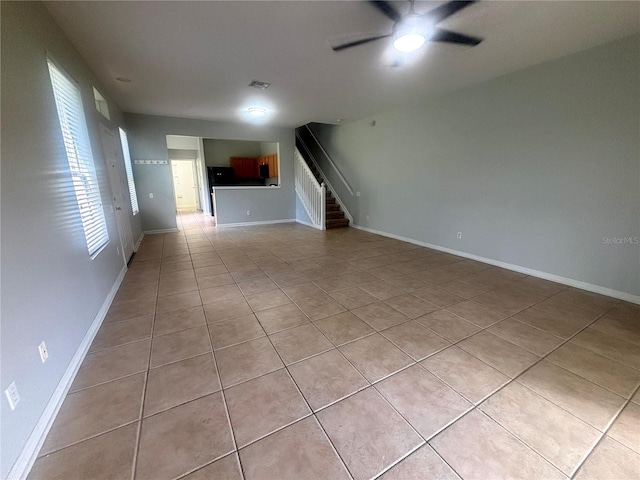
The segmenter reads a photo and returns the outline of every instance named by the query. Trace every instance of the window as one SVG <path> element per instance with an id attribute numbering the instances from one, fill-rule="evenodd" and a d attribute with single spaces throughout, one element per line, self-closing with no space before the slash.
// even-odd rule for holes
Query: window
<path id="1" fill-rule="evenodd" d="M 132 210 L 134 216 L 139 213 L 139 209 L 136 190 L 133 175 L 130 155 L 127 136 L 125 131 L 121 128 L 119 128 L 120 137 L 123 153 L 126 173 L 131 202 Z"/>
<path id="2" fill-rule="evenodd" d="M 48 60 L 48 64 L 62 135 L 85 236 L 89 255 L 93 258 L 105 247 L 109 240 L 99 187 L 90 145 L 80 92 L 76 84 L 65 75 L 58 67 Z"/>
<path id="3" fill-rule="evenodd" d="M 106 118 L 110 120 L 109 110 L 108 109 L 108 105 L 105 99 L 95 87 L 93 87 L 94 98 L 95 102 L 96 109 Z"/>

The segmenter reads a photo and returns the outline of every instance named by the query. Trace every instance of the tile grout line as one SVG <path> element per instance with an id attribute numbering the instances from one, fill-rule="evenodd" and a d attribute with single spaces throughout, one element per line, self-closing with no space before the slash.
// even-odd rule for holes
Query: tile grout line
<path id="1" fill-rule="evenodd" d="M 592 425 L 578 417 L 573 413 L 567 410 L 546 397 L 532 390 L 529 387 L 516 380 L 536 365 L 544 360 L 555 351 L 563 346 L 606 314 L 605 312 L 567 339 L 562 343 L 550 351 L 533 364 L 512 378 L 507 382 L 481 399 L 477 403 L 471 402 L 473 407 L 456 419 L 455 422 L 451 422 L 438 433 L 439 434 L 451 425 L 470 413 L 475 410 L 478 410 L 495 422 L 503 429 L 527 447 L 533 451 L 560 472 L 565 475 L 562 471 L 538 451 L 529 445 L 517 435 L 502 425 L 498 420 L 494 419 L 489 415 L 479 408 L 481 404 L 497 393 L 504 389 L 513 382 L 517 382 L 535 394 L 543 398 L 562 410 L 593 428 L 600 431 Z M 595 448 L 599 442 L 598 441 L 585 457 L 584 462 Z M 423 367 L 428 371 L 437 377 L 451 388 L 446 382 L 433 372 Z M 598 385 L 579 375 L 574 374 L 593 384 Z M 614 419 L 618 417 L 622 410 L 620 410 L 614 417 Z M 578 469 L 576 466 L 573 471 L 574 476 Z M 430 442 L 437 434 L 435 434 L 427 441 Z M 625 407 L 630 400 L 625 403 Z M 568 370 L 570 373 L 574 373 Z"/>
<path id="2" fill-rule="evenodd" d="M 318 426 L 319 426 L 332 449 L 341 463 L 345 471 L 351 479 L 355 478 L 351 471 L 348 467 L 344 459 L 333 442 L 320 421 L 315 412 L 302 392 L 298 384 L 289 369 L 287 365 L 283 362 L 285 370 L 294 384 L 299 394 L 307 406 L 310 412 L 310 416 L 314 418 Z M 304 420 L 304 417 L 295 422 L 294 423 Z M 276 349 L 276 353 L 279 355 Z M 305 418 L 309 418 L 309 416 L 305 417 Z M 275 348 L 272 343 L 273 348 Z M 354 395 L 352 394 L 348 396 Z"/>
<path id="3" fill-rule="evenodd" d="M 432 355 L 434 355 L 445 349 L 450 347 L 451 346 L 455 345 L 463 340 L 480 332 L 486 330 L 492 326 L 500 322 L 512 317 L 518 313 L 519 313 L 537 304 L 533 304 L 526 307 L 525 307 L 517 312 L 512 313 L 514 314 L 508 315 L 508 316 L 489 325 L 485 327 L 482 327 L 479 331 L 464 338 L 456 342 L 452 343 L 452 345 L 445 347 L 437 352 L 434 352 L 426 357 L 424 358 L 427 358 Z M 413 361 L 415 362 L 393 373 L 382 378 L 375 382 L 376 383 L 383 380 L 396 373 L 398 373 L 403 370 L 410 367 L 411 366 L 416 363 L 419 363 L 419 361 Z M 362 338 L 365 338 L 367 336 L 372 335 L 375 333 L 379 333 L 385 338 L 384 335 L 385 334 L 380 333 L 384 331 L 388 329 L 383 330 L 380 330 L 380 331 L 376 330 L 370 334 L 365 336 L 365 337 L 361 337 L 358 339 L 347 342 L 347 344 L 350 343 L 354 342 Z M 295 362 L 293 364 L 301 362 L 319 355 L 326 352 L 320 352 L 320 353 L 312 355 L 313 356 L 307 357 L 305 358 Z M 414 319 L 410 319 L 406 321 L 388 328 L 393 328 L 396 326 L 402 325 L 402 324 L 410 322 L 408 321 L 416 320 Z M 301 308 L 297 305 L 296 301 L 289 297 L 293 304 L 294 304 L 299 308 Z M 431 331 L 437 335 L 440 336 L 437 332 L 434 332 L 430 329 L 429 328 L 422 325 L 425 329 L 426 328 L 430 331 Z M 324 318 L 329 318 L 327 317 L 323 317 L 323 318 L 315 320 L 311 320 L 311 323 L 315 323 L 315 321 L 318 321 L 323 319 Z M 543 359 L 547 355 L 553 352 L 555 349 L 546 354 L 545 356 L 541 356 L 541 358 L 539 361 Z M 289 327 L 285 329 L 281 330 L 282 331 L 288 330 L 291 329 L 298 327 L 296 326 L 292 327 Z M 560 293 L 561 292 L 556 292 L 556 294 L 554 294 L 545 298 L 546 299 L 548 299 L 552 297 L 558 293 Z M 513 344 L 514 343 L 510 341 L 499 336 L 497 337 L 501 338 L 506 341 Z M 525 369 L 524 371 L 512 378 L 512 380 L 526 371 Z M 496 393 L 501 389 L 498 389 L 490 394 L 489 396 L 494 394 L 495 393 Z M 317 286 L 313 280 L 309 279 L 310 283 L 312 283 Z M 388 340 L 392 342 L 398 349 L 399 347 L 391 340 L 387 339 Z M 474 297 L 470 297 L 472 298 L 467 298 L 464 300 L 462 301 L 470 300 Z M 248 341 L 240 342 L 237 344 L 245 343 L 251 340 L 246 340 Z M 558 348 L 566 343 L 567 342 L 565 342 L 556 347 Z M 304 275 L 303 271 L 298 271 L 296 270 L 297 273 L 301 273 Z M 508 382 L 508 383 L 502 386 L 501 388 L 503 388 L 511 382 Z M 378 302 L 385 302 L 381 299 L 378 299 Z M 515 346 L 519 348 L 523 348 L 516 344 L 514 344 Z M 483 308 L 489 308 L 482 305 L 478 304 Z M 445 309 L 448 307 L 442 307 L 439 309 Z M 272 332 L 271 334 L 279 333 L 280 331 L 278 332 Z M 484 363 L 487 363 L 480 359 L 477 359 Z M 496 368 L 490 365 L 488 366 L 494 369 Z M 280 291 L 282 291 L 282 287 L 279 287 Z M 246 301 L 246 294 L 245 296 L 243 292 L 243 295 L 245 298 Z M 333 344 L 334 343 L 330 341 L 330 343 L 331 343 L 335 346 L 335 344 Z M 266 272 L 260 268 L 265 274 Z M 334 347 L 338 350 L 340 349 L 337 347 Z M 483 399 L 483 401 L 486 400 L 487 397 Z M 450 264 L 457 263 L 459 262 L 454 262 Z M 270 279 L 268 272 L 267 275 Z M 434 286 L 438 284 L 436 284 L 431 285 Z M 289 296 L 289 295 L 285 293 L 285 295 Z M 330 296 L 330 294 L 328 293 L 326 294 Z M 254 310 L 254 316 L 256 312 Z M 267 334 L 267 338 L 270 334 Z M 457 392 L 458 393 L 460 393 L 455 390 L 455 389 L 453 390 Z M 371 258 L 376 258 L 374 257 L 368 257 Z M 464 320 L 466 321 L 467 320 L 463 318 L 463 320 Z M 362 271 L 366 271 L 366 269 L 365 269 Z M 404 352 L 401 348 L 400 350 Z M 475 357 L 472 353 L 471 355 Z M 421 359 L 420 361 L 421 361 L 425 359 Z M 272 307 L 275 308 L 279 308 L 277 307 Z M 309 297 L 305 297 L 303 298 L 307 298 Z M 373 303 L 377 303 L 377 302 L 373 302 Z M 349 310 L 347 309 L 347 311 L 351 311 Z M 595 319 L 597 320 L 599 317 Z M 448 341 L 450 340 L 444 339 Z M 495 290 L 495 287 L 494 289 L 491 290 Z M 342 354 L 341 350 L 340 353 Z M 534 363 L 532 366 L 535 365 Z M 376 275 L 374 274 L 373 274 L 374 276 Z M 457 278 L 462 278 L 460 277 L 459 277 Z M 411 293 L 409 292 L 408 292 L 406 293 Z M 487 293 L 485 292 L 484 292 L 482 293 Z M 419 297 L 418 297 L 416 298 L 421 298 Z M 270 310 L 268 309 L 267 309 L 265 310 Z M 536 328 L 534 327 L 533 327 L 531 328 Z M 350 364 L 352 363 L 350 362 L 349 362 Z M 242 382 L 240 383 L 245 383 L 243 382 Z M 237 286 L 237 281 L 236 284 Z M 380 278 L 379 276 L 378 278 Z M 524 278 L 526 278 L 525 276 Z M 382 280 L 384 280 L 383 278 Z M 319 288 L 321 288 L 320 286 Z M 496 288 L 498 288 L 497 286 Z M 476 296 L 478 296 L 477 294 Z M 542 301 L 544 301 L 543 299 Z M 567 303 L 566 301 L 565 303 Z M 392 306 L 391 308 L 393 308 Z M 612 306 L 611 308 L 613 308 Z M 263 309 L 262 311 L 264 311 Z M 461 316 L 460 318 L 462 318 Z M 264 333 L 266 334 L 266 332 Z M 322 333 L 324 333 L 323 331 Z M 341 346 L 343 346 L 342 344 Z M 467 353 L 469 353 L 468 351 Z M 532 351 L 531 353 L 533 353 Z M 536 353 L 535 355 L 537 355 Z M 430 373 L 432 373 L 431 371 Z M 258 378 L 257 376 L 256 378 Z M 285 262 L 286 264 L 286 261 Z M 366 321 L 365 322 L 366 324 Z M 317 329 L 317 326 L 316 327 Z M 355 369 L 355 366 L 354 367 Z M 356 369 L 357 371 L 357 368 Z M 473 402 L 472 403 L 473 405 Z"/>
<path id="4" fill-rule="evenodd" d="M 478 402 L 477 406 L 473 404 L 472 403 L 473 406 L 470 411 L 476 408 L 487 398 L 492 395 L 496 393 L 502 389 L 503 388 L 504 388 L 531 368 L 536 365 L 541 361 L 545 359 L 545 358 L 556 350 L 561 347 L 567 343 L 577 335 L 587 328 L 602 317 L 606 312 L 605 312 L 595 319 L 590 323 L 582 329 L 576 333 L 572 336 L 567 339 L 555 348 L 548 352 L 537 361 L 529 367 L 521 372 L 504 385 L 495 391 L 493 392 L 488 396 L 484 398 L 479 402 Z M 143 390 L 143 403 L 141 406 L 141 412 L 142 412 L 142 408 L 144 407 L 144 398 L 148 380 L 148 374 L 151 368 L 150 369 L 150 365 L 147 369 L 146 373 L 144 389 Z M 631 402 L 632 395 L 626 402 L 622 408 L 618 413 L 616 417 L 612 420 L 607 428 L 607 430 L 609 429 L 615 420 L 629 403 Z M 333 345 L 334 349 L 333 347 L 332 350 L 338 350 L 338 351 L 347 361 L 353 368 L 355 368 L 348 359 L 346 359 L 342 353 L 336 345 L 327 338 L 327 339 L 331 345 Z M 290 376 L 296 385 L 297 388 L 300 394 L 306 402 L 306 399 L 300 390 L 297 384 L 291 375 L 291 374 L 289 371 L 288 365 L 284 365 L 284 368 L 288 370 L 287 371 Z M 508 318 L 510 318 L 518 312 L 517 312 L 507 317 L 494 323 L 488 326 L 483 328 L 477 332 L 476 333 L 478 333 L 481 331 L 483 331 L 489 328 L 497 323 L 507 319 Z M 260 270 L 267 274 L 267 277 L 270 278 L 272 277 L 265 271 L 264 271 L 260 265 L 255 263 L 255 258 L 262 258 L 260 257 L 250 257 L 252 262 L 260 268 Z M 142 413 L 141 414 L 140 421 L 140 427 L 138 433 L 138 444 L 136 448 L 136 451 L 139 447 L 139 444 L 140 440 L 139 435 L 140 437 L 140 430 L 142 422 Z M 271 340 L 269 335 L 265 333 L 267 338 L 270 342 L 272 346 L 280 358 L 281 358 L 279 353 L 273 344 Z M 325 352 L 321 352 L 319 353 L 296 362 L 293 364 L 298 363 L 304 361 L 315 356 L 320 355 L 323 353 L 327 353 Z M 404 370 L 404 369 L 414 365 L 420 362 L 416 362 L 414 359 L 414 362 L 406 367 L 398 371 Z M 381 333 L 381 335 L 385 338 L 383 334 L 381 332 L 385 330 L 380 331 L 376 330 L 370 334 L 368 335 L 373 335 L 373 333 Z M 218 373 L 218 378 L 220 379 L 220 383 L 221 381 L 219 373 L 219 369 L 216 361 L 216 372 Z M 285 292 L 285 295 L 292 300 L 292 303 L 297 306 L 296 307 L 300 308 L 294 300 L 289 297 Z M 209 325 L 210 325 L 207 319 L 205 317 L 205 325 L 207 326 L 207 330 L 209 330 Z M 152 332 L 155 326 L 155 316 L 156 314 L 154 312 L 154 317 L 152 327 Z M 215 352 L 212 344 L 212 348 L 211 352 L 214 357 L 214 362 L 215 360 Z M 383 380 L 384 379 L 380 379 L 380 380 L 373 384 L 372 385 L 369 381 L 370 386 L 374 386 L 374 389 L 376 384 Z M 498 337 L 510 343 L 514 343 L 509 341 L 509 340 L 498 335 Z M 318 328 L 316 324 L 315 326 L 315 321 L 311 320 L 310 319 L 310 323 L 314 325 L 317 329 Z M 227 419 L 230 424 L 230 417 L 228 411 L 228 409 L 227 411 Z M 537 304 L 534 304 L 524 308 L 523 310 L 530 308 Z M 405 322 L 400 323 L 402 324 L 397 324 L 400 325 L 408 322 L 416 319 L 410 319 Z M 224 387 L 222 387 L 222 382 L 221 384 L 221 393 L 222 391 L 224 396 Z M 326 335 L 320 329 L 320 333 L 326 338 Z M 309 410 L 312 412 L 311 415 L 315 416 L 315 411 L 314 413 L 312 409 Z M 387 378 L 392 375 L 399 372 L 395 372 L 384 378 Z M 310 279 L 310 282 L 317 286 L 314 281 Z M 154 338 L 153 333 L 152 333 L 151 340 L 152 343 Z M 258 321 L 260 325 L 264 332 L 264 326 L 263 328 L 262 324 Z M 294 327 L 296 326 L 281 330 L 282 331 L 287 330 L 291 328 L 296 328 Z M 215 251 L 216 249 L 210 241 L 209 242 L 212 246 Z M 224 401 L 225 405 L 225 409 L 227 409 L 226 400 Z M 243 299 L 244 297 L 246 302 L 246 297 L 244 294 L 244 292 L 242 292 L 243 294 Z M 433 331 L 427 327 L 423 326 L 425 328 L 430 331 Z M 231 428 L 232 436 L 234 435 L 232 427 L 229 428 Z M 279 290 L 282 291 L 282 287 L 281 287 L 278 285 Z M 513 344 L 520 348 L 524 348 L 516 344 Z M 243 251 L 243 247 L 236 247 L 238 248 Z M 373 256 L 371 257 L 364 257 L 367 258 L 374 258 L 377 256 Z M 380 277 L 377 278 L 379 278 L 383 281 L 387 281 Z M 425 367 L 421 365 L 421 367 L 428 371 Z M 238 282 L 236 280 L 235 284 L 237 287 Z M 156 298 L 156 306 L 157 304 L 158 295 Z M 608 311 L 607 309 L 607 313 L 612 308 L 614 307 L 610 307 Z M 463 340 L 465 339 L 462 339 L 457 342 L 456 343 L 456 344 Z M 163 239 L 163 249 L 164 247 L 164 237 Z M 592 383 L 594 383 L 587 379 L 584 379 Z M 433 332 L 437 335 L 439 336 L 441 336 L 436 333 L 438 332 Z M 479 360 L 484 363 L 486 363 L 480 359 L 477 360 Z M 509 430 L 505 429 L 506 431 L 510 433 Z M 450 264 L 454 264 L 458 262 L 454 262 Z M 272 332 L 272 334 L 278 333 L 276 332 Z M 450 346 L 456 345 L 452 343 Z M 308 408 L 309 407 L 310 409 L 310 404 L 309 406 L 307 401 Z M 386 398 L 382 395 L 385 400 L 386 402 Z M 342 400 L 339 400 L 334 403 L 336 403 Z M 237 445 L 236 448 L 234 451 L 237 451 Z M 546 299 L 550 298 L 552 297 L 546 297 Z M 530 327 L 535 328 L 537 327 L 530 326 Z M 476 334 L 474 332 L 471 336 Z M 353 393 L 349 395 L 350 396 L 354 394 L 355 393 Z M 569 302 L 562 302 L 565 303 L 571 303 Z M 582 376 L 578 375 L 579 376 L 582 378 L 584 378 Z M 453 391 L 455 391 L 458 393 L 454 388 Z M 453 422 L 450 423 L 455 423 L 455 422 L 457 419 Z M 363 271 L 366 271 L 366 269 L 363 269 Z M 406 292 L 410 294 L 412 292 Z M 330 296 L 330 294 L 328 293 L 326 294 Z M 201 302 L 202 307 L 205 308 L 204 307 Z M 483 306 L 485 305 L 481 305 L 485 308 L 488 308 Z M 348 308 L 346 311 L 350 311 Z M 357 369 L 356 367 L 356 371 L 360 371 Z M 369 388 L 367 387 L 363 387 L 363 389 L 365 388 Z M 462 416 L 466 415 L 466 413 L 462 415 Z M 308 418 L 308 416 L 306 417 L 302 417 L 304 418 Z M 603 434 L 604 437 L 607 434 Z M 385 301 L 383 300 L 377 300 L 380 301 Z M 438 352 L 434 352 L 433 354 L 437 353 Z M 468 299 L 464 298 L 466 299 L 464 300 L 470 300 Z M 255 315 L 255 310 L 253 314 Z M 358 339 L 354 340 L 352 341 L 358 341 L 356 340 Z M 234 445 L 235 443 L 235 438 L 234 440 Z M 134 463 L 135 461 L 137 459 L 134 459 Z M 211 343 L 211 340 L 208 341 Z M 229 248 L 233 248 L 235 247 L 231 247 Z M 278 257 L 279 258 L 277 254 L 276 257 Z M 284 262 L 288 264 L 286 261 Z M 377 267 L 373 267 L 371 268 L 375 268 Z M 198 291 L 199 292 L 200 292 L 199 288 Z M 316 320 L 320 320 L 322 319 L 318 319 Z M 359 338 L 363 338 L 365 337 L 361 337 Z M 448 348 L 450 347 L 446 347 L 444 348 Z M 325 408 L 327 407 L 323 407 L 323 409 Z M 408 421 L 409 425 L 411 425 Z M 512 434 L 510 435 L 514 435 L 514 436 L 516 435 Z M 421 438 L 425 438 L 423 437 L 421 436 Z M 389 467 L 390 469 L 393 465 L 390 467 Z M 403 351 L 402 349 L 399 350 Z M 458 419 L 461 418 L 460 416 Z M 446 428 L 445 426 L 443 429 Z M 269 433 L 267 436 L 270 435 Z M 392 340 L 391 343 L 393 343 Z M 150 348 L 152 348 L 151 345 Z M 347 397 L 344 398 L 348 398 L 348 396 Z M 193 262 L 192 265 L 193 267 Z M 429 268 L 428 266 L 427 269 Z M 298 272 L 301 273 L 303 272 Z M 235 277 L 234 280 L 235 282 Z M 276 308 L 278 307 L 273 307 Z M 447 307 L 442 307 L 445 308 Z M 252 310 L 253 312 L 253 307 Z M 389 327 L 392 328 L 394 327 Z M 545 330 L 540 330 L 543 331 Z M 176 332 L 171 332 L 174 333 Z M 469 337 L 464 337 L 467 338 Z M 133 343 L 135 342 L 130 342 Z M 240 342 L 243 343 L 245 342 Z M 352 342 L 347 342 L 350 343 Z M 598 352 L 593 352 L 596 353 Z M 609 357 L 604 357 L 607 358 Z M 424 359 L 420 360 L 421 361 Z M 150 359 L 149 362 L 150 364 Z M 490 367 L 493 368 L 495 367 Z M 637 387 L 636 390 L 637 392 Z M 547 397 L 542 397 L 545 398 Z M 281 427 L 284 428 L 286 427 Z M 326 436 L 326 431 L 325 434 Z M 201 468 L 203 467 L 198 467 Z"/>
<path id="5" fill-rule="evenodd" d="M 322 430 L 325 436 L 332 448 L 334 452 L 340 460 L 345 470 L 352 479 L 354 478 L 348 467 L 327 433 L 308 401 L 302 392 L 298 384 L 288 368 L 288 366 L 278 351 L 270 337 L 267 333 L 262 324 L 258 321 L 265 334 L 268 341 L 282 363 L 287 374 L 295 386 L 298 393 L 305 403 L 310 413 L 306 416 L 293 422 L 287 426 L 292 425 L 310 417 L 313 417 Z M 285 428 L 285 426 L 264 436 L 252 443 L 245 445 L 244 448 Z M 332 342 L 314 325 L 314 326 L 332 346 Z M 243 297 L 248 304 L 248 301 L 243 293 Z"/>
<path id="6" fill-rule="evenodd" d="M 605 429 L 601 433 L 597 441 L 584 457 L 580 463 L 575 467 L 570 478 L 574 478 L 582 468 L 588 459 L 595 451 L 600 444 L 604 441 L 605 437 L 610 438 L 626 448 L 630 448 L 613 438 L 609 436 L 608 433 L 610 431 L 614 424 L 620 417 L 624 411 L 632 401 L 633 397 L 640 391 L 640 385 L 638 385 L 630 396 L 625 402 L 621 408 L 610 421 Z M 630 449 L 632 451 L 636 450 Z"/>
<path id="7" fill-rule="evenodd" d="M 332 349 L 327 351 L 335 350 L 339 353 L 343 359 L 347 361 L 350 366 L 361 375 L 364 380 L 369 384 L 366 386 L 353 392 L 346 396 L 320 408 L 314 411 L 306 398 L 300 389 L 300 388 L 294 377 L 289 370 L 290 365 L 294 365 L 323 354 L 327 352 L 325 351 L 310 356 L 288 365 L 285 363 L 268 335 L 267 336 L 277 354 L 278 354 L 286 369 L 291 379 L 294 383 L 299 393 L 304 400 L 311 413 L 316 419 L 317 423 L 318 423 L 332 446 L 335 453 L 336 453 L 353 479 L 353 475 L 346 465 L 346 463 L 340 454 L 320 421 L 317 417 L 317 413 L 321 412 L 330 407 L 359 393 L 368 388 L 374 388 L 375 390 L 382 398 L 405 422 L 418 436 L 422 441 L 419 445 L 405 454 L 373 477 L 374 478 L 379 477 L 416 451 L 422 447 L 427 443 L 425 439 L 401 413 L 392 405 L 388 401 L 375 386 L 376 384 L 393 375 L 412 366 L 416 365 L 417 362 L 411 357 L 412 363 L 380 379 L 373 383 L 366 378 L 363 374 L 344 354 L 319 328 L 315 325 L 315 321 L 313 320 L 307 315 L 311 324 L 315 326 L 329 343 L 334 346 Z M 372 333 L 360 338 L 346 344 L 351 343 L 363 338 L 379 333 L 375 328 Z M 304 313 L 294 299 L 284 292 L 291 301 L 298 308 Z M 328 317 L 323 317 L 315 320 L 318 321 Z M 350 312 L 350 310 L 346 308 L 346 312 Z M 305 417 L 297 421 L 299 421 L 309 417 Z M 271 434 L 269 434 L 261 438 L 265 438 Z M 315 282 L 310 282 L 317 286 Z M 290 327 L 289 329 L 295 328 L 297 327 Z M 379 302 L 384 300 L 378 299 Z M 287 328 L 281 331 L 288 330 Z M 326 293 L 329 297 L 330 294 Z M 334 298 L 333 301 L 337 301 Z M 407 320 L 411 322 L 411 319 Z M 280 429 L 276 431 L 282 430 Z M 261 440 L 259 439 L 255 441 Z"/>
<path id="8" fill-rule="evenodd" d="M 142 393 L 142 398 L 139 415 L 139 424 L 137 430 L 137 436 L 134 450 L 133 465 L 131 479 L 135 480 L 137 475 L 138 461 L 141 440 L 144 409 L 146 401 L 146 393 L 148 384 L 150 368 L 153 350 L 153 341 L 155 325 L 155 320 L 157 312 L 158 297 L 156 294 L 156 303 L 153 316 L 150 340 L 149 353 L 149 358 L 147 364 L 147 369 L 145 373 L 145 380 Z M 162 242 L 162 252 L 164 250 L 165 237 L 163 233 Z M 158 280 L 157 293 L 159 290 L 160 278 Z"/>
<path id="9" fill-rule="evenodd" d="M 209 343 L 211 347 L 211 351 L 192 356 L 172 362 L 154 367 L 155 368 L 159 368 L 163 366 L 170 365 L 179 361 L 186 360 L 200 356 L 206 355 L 210 353 L 216 367 L 216 374 L 220 383 L 221 388 L 220 392 L 222 392 L 222 386 L 218 372 L 217 363 L 215 360 L 215 356 L 213 352 L 213 348 L 209 337 Z M 150 418 L 154 416 L 167 411 L 171 409 L 200 399 L 205 397 L 205 396 L 214 394 L 217 392 L 213 392 L 212 394 L 203 395 L 198 397 L 174 406 L 153 414 L 145 418 Z M 229 424 L 230 431 L 234 448 L 232 452 L 220 458 L 224 458 L 226 456 L 235 452 L 235 441 L 233 437 L 233 433 L 230 424 L 225 402 L 223 396 L 223 404 L 225 408 L 225 412 L 227 416 L 227 421 Z M 212 463 L 218 459 L 215 459 L 210 462 L 191 471 L 184 472 L 177 477 L 181 478 L 191 473 L 207 466 Z M 193 262 L 192 255 L 187 243 L 187 248 L 189 257 L 189 261 L 191 264 L 191 271 L 196 271 Z M 189 328 L 183 329 L 176 332 L 171 332 L 168 334 L 182 332 L 191 329 Z M 204 316 L 204 309 L 200 301 L 200 306 L 203 311 Z M 205 322 L 204 326 L 206 327 L 207 325 L 205 316 Z M 192 327 L 194 328 L 198 328 L 203 326 Z M 207 329 L 207 334 L 209 334 L 208 327 Z M 185 292 L 180 293 L 188 293 L 189 291 Z M 183 230 L 179 229 L 179 231 L 185 231 Z M 196 286 L 197 284 L 197 277 L 196 279 Z M 168 313 L 167 311 L 162 313 Z M 199 288 L 198 290 L 197 289 L 199 295 Z M 151 370 L 151 367 L 148 368 Z"/>

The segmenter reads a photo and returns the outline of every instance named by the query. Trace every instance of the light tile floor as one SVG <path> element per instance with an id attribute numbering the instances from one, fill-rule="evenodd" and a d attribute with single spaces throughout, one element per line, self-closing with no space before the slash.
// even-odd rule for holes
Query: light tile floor
<path id="1" fill-rule="evenodd" d="M 33 479 L 295 479 L 523 478 L 638 479 L 640 472 L 640 307 L 624 302 L 353 229 L 341 229 L 324 232 L 293 224 L 238 228 L 216 228 L 209 218 L 192 213 L 179 216 L 179 233 L 146 236 L 65 401 L 29 477 Z"/>

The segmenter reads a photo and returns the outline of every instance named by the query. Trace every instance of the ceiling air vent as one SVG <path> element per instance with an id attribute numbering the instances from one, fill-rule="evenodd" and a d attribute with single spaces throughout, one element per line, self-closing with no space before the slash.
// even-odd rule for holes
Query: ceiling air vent
<path id="1" fill-rule="evenodd" d="M 248 86 L 262 90 L 266 90 L 270 85 L 270 83 L 256 80 L 252 80 Z"/>

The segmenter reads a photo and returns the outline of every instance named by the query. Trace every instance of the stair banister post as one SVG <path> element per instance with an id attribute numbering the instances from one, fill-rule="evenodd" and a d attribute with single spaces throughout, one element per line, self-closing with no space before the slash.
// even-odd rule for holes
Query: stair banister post
<path id="1" fill-rule="evenodd" d="M 322 182 L 321 187 L 321 224 L 322 230 L 326 230 L 326 187 L 324 182 Z"/>

